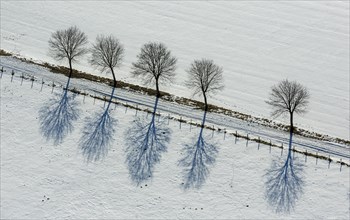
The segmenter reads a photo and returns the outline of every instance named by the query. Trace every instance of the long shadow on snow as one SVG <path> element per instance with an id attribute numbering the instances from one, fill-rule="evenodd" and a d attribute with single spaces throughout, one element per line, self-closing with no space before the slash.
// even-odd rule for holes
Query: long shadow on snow
<path id="1" fill-rule="evenodd" d="M 183 186 L 185 189 L 194 188 L 200 188 L 204 183 L 206 179 L 209 174 L 209 167 L 215 163 L 216 157 L 218 152 L 218 148 L 215 143 L 206 142 L 203 136 L 203 131 L 207 113 L 205 110 L 200 131 L 199 136 L 194 138 L 194 144 L 186 144 L 183 150 L 184 156 L 179 162 L 180 166 L 184 167 L 184 182 Z"/>
<path id="2" fill-rule="evenodd" d="M 303 178 L 304 177 L 303 172 L 304 165 L 298 161 L 294 161 L 291 151 L 292 151 L 292 137 L 293 135 L 291 131 L 290 136 L 288 154 L 286 160 L 282 161 L 277 159 L 273 160 L 271 167 L 267 171 L 265 175 L 266 180 L 265 185 L 266 189 L 265 193 L 265 197 L 269 205 L 274 208 L 277 213 L 288 213 L 294 209 L 296 202 L 303 192 L 304 181 Z"/>
<path id="3" fill-rule="evenodd" d="M 81 150 L 83 155 L 86 159 L 87 162 L 96 161 L 104 158 L 107 154 L 110 146 L 114 139 L 113 137 L 115 133 L 115 128 L 117 120 L 113 118 L 110 114 L 110 107 L 113 96 L 116 87 L 113 87 L 107 107 L 103 110 L 102 114 L 100 113 L 96 113 L 91 117 L 87 117 L 85 120 L 85 125 L 82 132 L 82 135 L 79 142 L 79 146 Z"/>
<path id="4" fill-rule="evenodd" d="M 136 117 L 132 123 L 131 127 L 125 132 L 126 152 L 126 163 L 128 167 L 131 179 L 137 185 L 139 185 L 153 177 L 153 173 L 155 165 L 160 162 L 161 154 L 167 151 L 167 146 L 170 142 L 171 130 L 172 129 L 168 128 L 164 120 L 156 120 L 156 112 L 158 104 L 158 96 L 155 102 L 151 120 L 148 122 L 146 118 Z"/>
<path id="5" fill-rule="evenodd" d="M 43 105 L 39 111 L 40 130 L 42 134 L 48 141 L 52 140 L 55 145 L 61 144 L 66 136 L 71 133 L 74 127 L 73 122 L 77 120 L 79 115 L 78 102 L 75 100 L 76 94 L 69 93 L 67 89 L 69 84 L 69 79 L 66 86 L 61 96 L 58 92 L 47 102 Z"/>

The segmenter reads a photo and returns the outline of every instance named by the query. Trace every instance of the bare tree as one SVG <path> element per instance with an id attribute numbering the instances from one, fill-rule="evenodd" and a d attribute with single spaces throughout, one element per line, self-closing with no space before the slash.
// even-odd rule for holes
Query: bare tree
<path id="1" fill-rule="evenodd" d="M 223 78 L 222 74 L 223 72 L 222 68 L 214 64 L 212 60 L 203 59 L 199 60 L 195 60 L 187 71 L 189 75 L 189 79 L 185 82 L 187 87 L 194 90 L 194 95 L 203 95 L 205 104 L 205 109 L 202 121 L 200 133 L 194 144 L 186 144 L 183 150 L 184 157 L 179 161 L 179 165 L 185 168 L 184 171 L 184 188 L 187 189 L 193 187 L 197 188 L 201 187 L 209 174 L 209 169 L 215 162 L 218 151 L 217 147 L 215 143 L 211 143 L 205 140 L 203 132 L 206 116 L 208 109 L 207 96 L 223 89 L 223 83 L 222 85 Z"/>
<path id="2" fill-rule="evenodd" d="M 58 30 L 52 34 L 49 40 L 49 51 L 51 56 L 55 59 L 60 61 L 66 59 L 68 60 L 69 64 L 69 70 L 70 68 L 68 83 L 67 81 L 67 86 L 68 86 L 72 73 L 72 62 L 76 61 L 77 58 L 87 53 L 85 46 L 88 42 L 87 37 L 83 31 L 79 30 L 76 26 L 72 26 L 67 29 L 63 30 Z"/>
<path id="3" fill-rule="evenodd" d="M 223 78 L 222 74 L 223 72 L 222 68 L 214 64 L 213 60 L 202 59 L 200 60 L 195 60 L 187 71 L 189 75 L 189 78 L 185 85 L 190 89 L 194 89 L 194 96 L 199 94 L 203 95 L 205 104 L 205 112 L 208 110 L 207 95 L 211 93 L 214 93 L 223 89 L 223 83 L 222 85 Z"/>
<path id="4" fill-rule="evenodd" d="M 143 77 L 145 84 L 155 83 L 157 93 L 157 97 L 160 97 L 159 84 L 161 82 L 167 83 L 172 81 L 175 75 L 174 71 L 176 70 L 176 64 L 177 60 L 171 53 L 164 44 L 151 42 L 144 45 L 143 46 L 139 55 L 137 56 L 138 60 L 136 63 L 133 63 L 133 71 L 132 73 L 134 77 Z"/>
<path id="5" fill-rule="evenodd" d="M 265 196 L 269 204 L 275 208 L 276 212 L 285 212 L 289 213 L 294 207 L 298 198 L 302 195 L 304 182 L 303 167 L 301 163 L 293 161 L 292 153 L 292 138 L 294 130 L 293 121 L 293 116 L 294 112 L 298 114 L 305 113 L 310 95 L 306 87 L 294 81 L 289 81 L 286 79 L 273 86 L 267 103 L 273 107 L 272 116 L 278 116 L 285 113 L 289 113 L 290 117 L 290 133 L 288 153 L 286 161 L 274 161 L 270 169 L 268 169 L 266 174 L 267 180 L 265 183 L 266 187 Z"/>
<path id="6" fill-rule="evenodd" d="M 270 95 L 269 99 L 266 103 L 272 106 L 273 110 L 272 115 L 275 116 L 279 116 L 284 113 L 289 113 L 290 117 L 290 130 L 292 134 L 294 130 L 293 121 L 293 116 L 294 112 L 298 114 L 302 114 L 306 112 L 307 106 L 309 102 L 309 98 L 310 96 L 307 88 L 297 82 L 293 81 L 289 81 L 286 79 L 273 86 Z"/>
<path id="7" fill-rule="evenodd" d="M 93 117 L 88 117 L 85 119 L 86 123 L 83 129 L 83 133 L 80 139 L 79 144 L 83 154 L 88 162 L 97 161 L 103 158 L 107 155 L 109 146 L 110 146 L 114 139 L 115 128 L 117 120 L 113 118 L 109 110 L 110 106 L 116 86 L 116 79 L 114 69 L 120 65 L 123 57 L 124 49 L 116 37 L 111 35 L 109 36 L 97 36 L 95 44 L 94 43 L 91 50 L 92 54 L 90 61 L 90 64 L 98 68 L 103 72 L 109 70 L 112 74 L 114 82 L 109 101 L 107 106 L 102 114 L 97 114 Z"/>
<path id="8" fill-rule="evenodd" d="M 109 36 L 98 36 L 95 43 L 92 48 L 92 57 L 90 61 L 91 64 L 101 69 L 102 72 L 108 69 L 111 71 L 114 81 L 114 87 L 116 87 L 116 79 L 114 71 L 114 68 L 119 67 L 121 63 L 123 56 L 124 52 L 124 48 L 117 38 L 111 35 Z"/>

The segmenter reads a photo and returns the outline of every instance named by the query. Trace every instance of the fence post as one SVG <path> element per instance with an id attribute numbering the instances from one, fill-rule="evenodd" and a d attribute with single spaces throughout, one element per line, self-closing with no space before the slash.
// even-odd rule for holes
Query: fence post
<path id="1" fill-rule="evenodd" d="M 293 160 L 295 157 L 295 146 L 293 146 Z"/>
<path id="2" fill-rule="evenodd" d="M 305 162 L 307 162 L 307 151 L 306 149 L 305 158 Z"/>
<path id="3" fill-rule="evenodd" d="M 179 119 L 180 124 L 180 128 L 181 130 L 182 117 L 180 115 L 180 121 Z"/>
<path id="4" fill-rule="evenodd" d="M 0 71 L 1 73 L 0 77 L 1 79 L 4 71 L 3 68 L 3 65 Z"/>
<path id="5" fill-rule="evenodd" d="M 14 70 L 12 70 L 11 75 L 12 75 L 11 78 L 11 83 L 13 80 L 14 74 Z"/>
<path id="6" fill-rule="evenodd" d="M 53 81 L 51 94 L 52 94 L 55 86 L 54 81 Z"/>
<path id="7" fill-rule="evenodd" d="M 236 144 L 238 136 L 237 131 L 236 129 L 235 138 L 235 144 Z"/>
<path id="8" fill-rule="evenodd" d="M 248 146 L 249 134 L 247 132 L 247 138 L 246 136 L 247 139 L 246 144 L 246 148 Z"/>
<path id="9" fill-rule="evenodd" d="M 212 131 L 212 138 L 214 135 L 214 124 L 212 127 L 213 130 Z"/>
<path id="10" fill-rule="evenodd" d="M 125 109 L 125 115 L 127 113 L 128 107 L 126 104 Z"/>
<path id="11" fill-rule="evenodd" d="M 283 155 L 283 151 L 284 147 L 283 149 L 283 144 L 282 142 L 281 149 L 281 156 Z"/>
<path id="12" fill-rule="evenodd" d="M 31 88 L 33 88 L 34 78 L 34 76 L 32 76 L 31 81 L 32 81 Z"/>
<path id="13" fill-rule="evenodd" d="M 328 160 L 329 161 L 328 166 L 328 170 L 330 167 L 331 159 L 330 158 L 330 154 Z"/>
<path id="14" fill-rule="evenodd" d="M 24 76 L 22 72 L 21 81 L 21 85 L 22 87 Z"/>
<path id="15" fill-rule="evenodd" d="M 258 138 L 258 151 L 260 147 L 260 135 Z"/>
<path id="16" fill-rule="evenodd" d="M 44 82 L 42 77 L 42 79 L 42 83 L 40 91 L 41 93 L 43 88 Z"/>
<path id="17" fill-rule="evenodd" d="M 136 103 L 136 111 L 135 115 L 137 116 L 138 110 L 138 105 Z"/>

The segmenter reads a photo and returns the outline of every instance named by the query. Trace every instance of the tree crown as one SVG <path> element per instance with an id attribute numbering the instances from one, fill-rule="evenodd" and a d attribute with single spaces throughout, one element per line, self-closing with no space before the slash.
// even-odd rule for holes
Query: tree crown
<path id="1" fill-rule="evenodd" d="M 222 90 L 224 88 L 223 83 L 223 79 L 222 72 L 223 74 L 223 69 L 215 64 L 214 64 L 213 60 L 203 59 L 199 60 L 195 60 L 187 71 L 189 77 L 185 84 L 189 88 L 194 90 L 193 93 L 195 95 L 200 94 L 204 95 L 209 94 L 214 94 L 218 91 Z"/>
<path id="2" fill-rule="evenodd" d="M 124 50 L 124 48 L 117 38 L 111 35 L 109 36 L 105 36 L 101 35 L 96 38 L 96 42 L 93 45 L 91 50 L 92 54 L 90 61 L 91 65 L 95 66 L 101 69 L 101 71 L 105 71 L 107 69 L 113 70 L 114 68 L 119 66 L 120 65 L 123 58 Z"/>
<path id="3" fill-rule="evenodd" d="M 138 60 L 137 62 L 132 64 L 133 68 L 132 75 L 135 77 L 143 77 L 145 84 L 150 84 L 153 82 L 163 81 L 164 82 L 171 82 L 175 75 L 174 71 L 176 70 L 176 64 L 177 60 L 171 53 L 164 44 L 160 43 L 151 42 L 144 45 L 143 46 L 139 55 L 137 56 Z"/>
<path id="4" fill-rule="evenodd" d="M 293 81 L 288 81 L 287 79 L 280 82 L 276 85 L 272 86 L 272 90 L 270 94 L 269 100 L 265 102 L 272 106 L 273 110 L 272 115 L 277 116 L 287 112 L 291 114 L 295 112 L 298 114 L 302 114 L 306 112 L 306 109 L 308 105 L 310 96 L 308 91 L 306 87 L 297 82 Z"/>
<path id="5" fill-rule="evenodd" d="M 49 40 L 49 53 L 54 59 L 58 60 L 62 60 L 66 58 L 70 61 L 75 61 L 77 57 L 82 56 L 88 52 L 84 46 L 88 43 L 87 37 L 83 31 L 79 30 L 76 26 L 72 26 L 67 29 L 63 30 L 58 30 L 54 32 Z"/>

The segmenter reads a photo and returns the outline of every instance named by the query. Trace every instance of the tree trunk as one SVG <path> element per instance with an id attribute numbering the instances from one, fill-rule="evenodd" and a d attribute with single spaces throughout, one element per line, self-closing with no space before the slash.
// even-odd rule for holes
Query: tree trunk
<path id="1" fill-rule="evenodd" d="M 114 71 L 112 67 L 111 68 L 110 67 L 113 78 L 114 82 L 113 83 L 113 88 L 116 88 L 117 83 Z M 114 90 L 113 89 L 113 91 L 114 91 Z"/>
<path id="2" fill-rule="evenodd" d="M 69 79 L 70 79 L 73 71 L 72 70 L 72 62 L 73 61 L 69 60 L 69 66 L 70 70 L 69 75 Z"/>
<path id="3" fill-rule="evenodd" d="M 113 98 L 114 93 L 116 86 L 117 83 L 113 68 L 111 67 L 110 67 L 114 82 L 113 81 L 113 86 L 110 98 L 108 104 L 107 109 L 108 109 L 110 105 Z"/>
<path id="4" fill-rule="evenodd" d="M 156 97 L 159 98 L 160 96 L 159 86 L 158 82 L 158 78 L 156 78 Z"/>
<path id="5" fill-rule="evenodd" d="M 287 162 L 290 158 L 292 146 L 292 139 L 294 130 L 293 119 L 293 113 L 295 112 L 290 112 L 290 132 L 289 147 L 288 159 Z"/>
<path id="6" fill-rule="evenodd" d="M 67 92 L 70 82 L 70 81 L 72 74 L 73 70 L 72 72 L 72 61 L 73 60 L 69 59 L 69 73 L 68 80 L 66 86 L 66 88 L 65 88 Z"/>
<path id="7" fill-rule="evenodd" d="M 203 92 L 204 102 L 205 106 L 204 111 L 207 112 L 208 111 L 208 107 L 206 94 L 207 93 Z"/>
<path id="8" fill-rule="evenodd" d="M 293 119 L 293 112 L 290 112 L 290 132 L 293 133 L 294 132 Z"/>
<path id="9" fill-rule="evenodd" d="M 204 128 L 205 120 L 206 120 L 206 116 L 208 109 L 207 99 L 206 94 L 203 90 L 202 93 L 203 91 L 204 102 L 204 106 L 205 104 L 204 109 L 204 114 L 201 126 L 202 130 Z M 202 131 L 201 129 L 201 133 L 202 135 Z"/>

